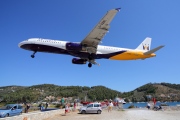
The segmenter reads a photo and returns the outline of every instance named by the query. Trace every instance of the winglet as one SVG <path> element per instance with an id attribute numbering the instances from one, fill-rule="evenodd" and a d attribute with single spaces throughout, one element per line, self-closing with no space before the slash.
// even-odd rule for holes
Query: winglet
<path id="1" fill-rule="evenodd" d="M 144 51 L 144 55 L 148 55 L 153 53 L 164 47 L 164 45 L 157 47 L 149 51 L 145 52 Z"/>
<path id="2" fill-rule="evenodd" d="M 114 10 L 120 11 L 121 8 L 117 8 Z"/>

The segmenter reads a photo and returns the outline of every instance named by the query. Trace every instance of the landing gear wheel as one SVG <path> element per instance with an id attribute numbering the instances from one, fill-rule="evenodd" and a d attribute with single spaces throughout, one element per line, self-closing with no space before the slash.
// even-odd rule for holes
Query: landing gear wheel
<path id="1" fill-rule="evenodd" d="M 88 67 L 91 68 L 92 66 L 91 62 L 90 64 L 89 62 Z"/>
<path id="2" fill-rule="evenodd" d="M 32 55 L 30 56 L 33 58 L 36 56 Z"/>

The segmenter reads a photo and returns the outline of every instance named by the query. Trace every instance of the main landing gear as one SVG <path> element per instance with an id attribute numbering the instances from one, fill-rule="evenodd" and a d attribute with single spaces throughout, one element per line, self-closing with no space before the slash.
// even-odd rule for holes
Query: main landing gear
<path id="1" fill-rule="evenodd" d="M 34 51 L 34 52 L 31 56 L 31 58 L 34 58 L 35 57 L 35 53 L 38 51 Z"/>
<path id="2" fill-rule="evenodd" d="M 91 62 L 90 64 L 89 62 L 88 67 L 91 68 L 92 66 Z"/>
<path id="3" fill-rule="evenodd" d="M 90 52 L 88 59 L 89 59 L 88 67 L 91 68 L 92 67 L 92 63 L 89 62 L 93 60 L 93 56 Z"/>

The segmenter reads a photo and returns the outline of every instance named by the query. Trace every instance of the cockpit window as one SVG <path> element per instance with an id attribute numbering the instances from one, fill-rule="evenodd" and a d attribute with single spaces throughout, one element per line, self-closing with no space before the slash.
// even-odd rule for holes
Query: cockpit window
<path id="1" fill-rule="evenodd" d="M 38 38 L 31 38 L 26 41 L 36 41 L 40 39 Z"/>

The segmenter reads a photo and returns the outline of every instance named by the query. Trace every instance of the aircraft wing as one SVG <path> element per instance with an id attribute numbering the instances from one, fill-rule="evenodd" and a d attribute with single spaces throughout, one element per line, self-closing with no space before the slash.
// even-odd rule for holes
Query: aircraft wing
<path id="1" fill-rule="evenodd" d="M 84 50 L 85 50 L 90 53 L 96 53 L 98 44 L 99 44 L 104 36 L 108 31 L 108 30 L 110 27 L 110 25 L 109 25 L 112 20 L 118 11 L 120 11 L 120 8 L 116 8 L 118 9 L 113 9 L 107 12 L 106 14 L 100 21 L 93 29 L 85 38 L 81 43 L 82 47 L 83 45 Z"/>

